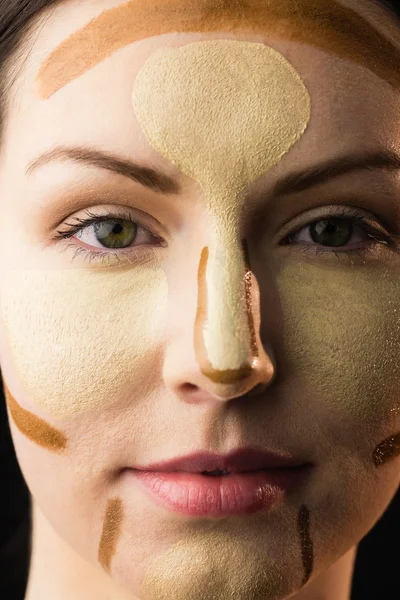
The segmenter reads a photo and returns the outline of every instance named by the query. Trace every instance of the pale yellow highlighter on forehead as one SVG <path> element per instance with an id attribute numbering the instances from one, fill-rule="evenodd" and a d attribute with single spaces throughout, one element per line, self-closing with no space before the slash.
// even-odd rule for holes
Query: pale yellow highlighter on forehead
<path id="1" fill-rule="evenodd" d="M 215 40 L 188 44 L 176 49 L 163 49 L 151 55 L 134 81 L 133 102 L 135 113 L 151 146 L 174 164 L 178 169 L 198 182 L 202 188 L 209 213 L 210 229 L 209 247 L 204 250 L 200 266 L 198 316 L 195 328 L 195 351 L 203 372 L 218 383 L 232 383 L 250 374 L 256 355 L 252 341 L 253 333 L 248 316 L 245 279 L 246 269 L 243 242 L 240 237 L 240 219 L 249 185 L 275 166 L 302 136 L 310 120 L 311 108 L 310 96 L 299 74 L 280 52 L 264 44 L 229 40 Z"/>

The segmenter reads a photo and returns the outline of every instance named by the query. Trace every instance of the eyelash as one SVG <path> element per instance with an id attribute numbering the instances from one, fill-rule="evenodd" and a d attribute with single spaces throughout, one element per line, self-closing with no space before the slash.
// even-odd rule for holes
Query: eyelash
<path id="1" fill-rule="evenodd" d="M 70 223 L 66 222 L 64 225 L 70 228 L 66 231 L 57 230 L 56 240 L 66 240 L 70 239 L 78 233 L 88 228 L 93 225 L 110 221 L 127 221 L 136 225 L 140 228 L 147 230 L 152 236 L 158 242 L 160 246 L 165 245 L 164 240 L 156 233 L 149 228 L 141 225 L 136 221 L 132 219 L 132 216 L 127 212 L 109 213 L 105 215 L 97 215 L 86 209 L 87 218 L 83 219 L 77 217 L 73 217 L 77 223 Z M 93 262 L 98 260 L 104 263 L 114 258 L 120 261 L 122 255 L 132 254 L 134 260 L 138 253 L 136 249 L 144 245 L 142 244 L 135 247 L 130 247 L 116 251 L 108 249 L 104 252 L 100 250 L 94 251 L 87 248 L 79 247 L 72 243 L 66 246 L 65 249 L 74 248 L 75 252 L 72 260 L 82 253 L 89 262 Z"/>
<path id="2" fill-rule="evenodd" d="M 340 212 L 336 211 L 323 215 L 286 236 L 280 245 L 287 245 L 298 232 L 322 220 L 329 219 L 347 220 L 352 224 L 358 224 L 368 236 L 375 242 L 371 245 L 382 244 L 392 248 L 396 248 L 396 241 L 400 243 L 400 235 L 389 235 L 371 224 L 367 217 L 349 212 L 353 209 L 343 207 Z M 147 230 L 161 246 L 165 245 L 164 240 L 157 234 L 133 220 L 131 214 L 122 212 L 103 215 L 96 215 L 87 209 L 85 219 L 74 217 L 76 223 L 64 223 L 69 229 L 65 231 L 57 231 L 56 240 L 68 240 L 78 233 L 95 224 L 116 220 L 122 220 L 130 222 Z M 113 258 L 120 260 L 121 254 L 133 254 L 133 259 L 138 251 L 131 247 L 116 251 L 109 249 L 103 252 L 78 247 L 72 243 L 64 249 L 74 248 L 75 252 L 72 261 L 82 252 L 90 263 L 99 260 L 103 263 Z M 291 245 L 303 245 L 307 246 L 301 250 L 305 253 L 311 251 L 317 255 L 328 253 L 335 256 L 339 262 L 344 258 L 351 258 L 355 256 L 364 261 L 363 256 L 365 248 L 361 249 L 357 248 L 337 251 L 332 248 L 299 242 L 295 242 Z M 135 247 L 140 248 L 143 244 Z"/>
<path id="3" fill-rule="evenodd" d="M 387 233 L 380 228 L 376 227 L 369 221 L 368 217 L 354 213 L 352 208 L 342 207 L 341 210 L 333 210 L 306 224 L 287 236 L 282 240 L 281 245 L 286 245 L 299 231 L 323 220 L 327 220 L 332 219 L 349 221 L 352 225 L 357 224 L 372 241 L 368 247 L 380 245 L 384 245 L 393 250 L 397 250 L 400 242 L 400 235 L 392 234 Z M 344 245 L 345 250 L 335 250 L 331 247 L 303 242 L 294 242 L 293 245 L 302 245 L 306 246 L 300 250 L 305 254 L 311 251 L 317 256 L 327 254 L 334 255 L 339 263 L 344 259 L 348 259 L 352 262 L 353 257 L 365 263 L 364 256 L 366 252 L 367 248 L 348 248 Z"/>

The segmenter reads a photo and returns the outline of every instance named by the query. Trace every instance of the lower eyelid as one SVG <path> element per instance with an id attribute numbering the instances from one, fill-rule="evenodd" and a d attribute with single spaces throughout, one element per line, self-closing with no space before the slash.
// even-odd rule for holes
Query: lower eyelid
<path id="1" fill-rule="evenodd" d="M 91 244 L 80 239 L 78 236 L 83 234 L 87 230 L 93 229 L 95 223 L 84 225 L 82 220 L 80 230 L 68 237 L 64 231 L 64 236 L 60 235 L 58 239 L 63 238 L 64 243 L 68 238 L 70 242 L 75 237 L 86 246 L 81 246 L 75 242 L 68 244 L 68 248 L 73 248 L 76 252 L 75 257 L 80 254 L 84 254 L 92 260 L 119 260 L 118 256 L 125 261 L 129 261 L 129 256 L 134 260 L 135 255 L 149 255 L 148 251 L 155 246 L 161 246 L 165 247 L 169 245 L 156 233 L 152 231 L 145 225 L 140 224 L 137 220 L 127 215 L 108 214 L 103 216 L 100 222 L 104 222 L 116 220 L 129 221 L 138 226 L 138 238 L 144 235 L 149 239 L 148 243 L 135 240 L 129 246 L 122 248 L 108 248 L 102 245 L 96 246 L 91 246 Z M 312 224 L 329 218 L 334 219 L 349 220 L 353 222 L 354 226 L 363 232 L 367 242 L 368 237 L 374 239 L 373 227 L 369 234 L 367 221 L 364 217 L 364 225 L 362 225 L 362 217 L 350 214 L 343 214 L 339 215 L 334 213 L 330 215 L 321 215 L 318 219 L 316 218 L 299 228 L 294 232 L 287 235 L 285 239 L 296 237 L 303 231 L 308 229 Z M 352 246 L 333 247 L 325 246 L 311 240 L 308 242 L 302 240 L 298 242 L 291 240 L 290 245 L 308 245 L 310 251 L 320 248 L 322 252 L 334 253 L 335 250 L 343 254 L 352 250 Z M 378 230 L 376 231 L 375 243 L 377 243 Z M 385 237 L 382 232 L 380 237 Z M 373 245 L 372 239 L 370 246 Z M 389 234 L 385 234 L 390 238 Z"/>
<path id="2" fill-rule="evenodd" d="M 132 246 L 125 249 L 111 250 L 103 249 L 99 248 L 95 250 L 90 247 L 86 248 L 73 243 L 68 243 L 60 252 L 64 252 L 69 250 L 73 251 L 72 261 L 82 255 L 82 262 L 95 263 L 100 263 L 106 266 L 113 266 L 121 264 L 130 264 L 134 265 L 137 261 L 150 260 L 158 260 L 158 258 L 154 253 L 154 247 L 147 244 Z"/>

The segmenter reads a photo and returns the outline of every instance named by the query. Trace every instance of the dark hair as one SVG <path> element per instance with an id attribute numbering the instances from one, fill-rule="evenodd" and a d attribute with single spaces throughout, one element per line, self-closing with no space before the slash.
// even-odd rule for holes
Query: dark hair
<path id="1" fill-rule="evenodd" d="M 10 433 L 3 390 L 0 384 L 0 420 L 1 434 L 0 457 L 1 481 L 7 482 L 2 486 L 3 506 L 4 513 L 0 526 L 0 597 L 10 600 L 24 600 L 28 577 L 31 549 L 31 533 L 30 494 L 21 472 L 16 456 Z M 357 559 L 353 585 L 354 599 L 365 598 L 391 597 L 390 580 L 397 588 L 398 545 L 400 514 L 400 493 L 398 492 L 392 503 L 378 523 L 360 544 Z M 15 66 L 26 50 L 36 25 L 41 23 L 41 13 L 59 4 L 63 0 L 0 0 L 0 139 L 6 115 L 7 99 L 13 82 L 18 74 Z M 396 0 L 374 0 L 395 16 L 400 18 L 400 3 Z M 395 552 L 390 552 L 389 547 L 396 548 Z"/>

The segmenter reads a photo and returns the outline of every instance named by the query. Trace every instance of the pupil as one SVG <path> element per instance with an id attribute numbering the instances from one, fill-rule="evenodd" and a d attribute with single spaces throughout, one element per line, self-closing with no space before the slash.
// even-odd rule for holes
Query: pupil
<path id="1" fill-rule="evenodd" d="M 353 223 L 342 219 L 330 219 L 321 220 L 311 225 L 310 224 L 311 236 L 314 242 L 319 244 L 339 247 L 345 245 L 351 238 L 353 231 Z"/>

